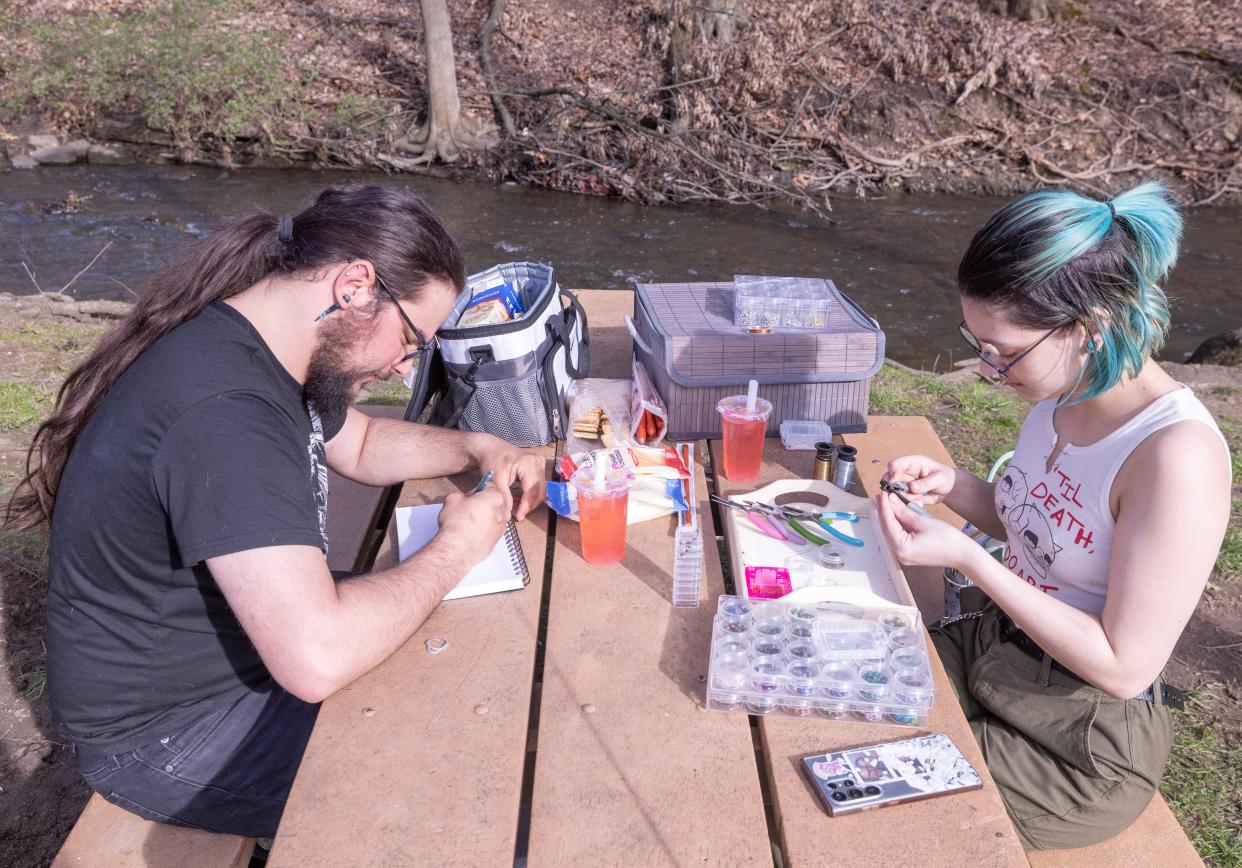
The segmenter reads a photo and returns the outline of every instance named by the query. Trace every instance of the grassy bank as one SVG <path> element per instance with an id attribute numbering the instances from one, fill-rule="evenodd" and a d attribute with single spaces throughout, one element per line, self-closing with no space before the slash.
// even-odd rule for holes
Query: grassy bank
<path id="1" fill-rule="evenodd" d="M 1185 712 L 1178 713 L 1176 742 L 1161 789 L 1203 857 L 1213 865 L 1242 865 L 1242 847 L 1236 831 L 1242 827 L 1242 720 L 1238 713 L 1239 672 L 1205 655 L 1218 654 L 1193 626 L 1198 623 L 1227 623 L 1237 634 L 1242 564 L 1242 520 L 1236 512 L 1213 579 L 1188 632 L 1175 653 L 1177 681 L 1194 688 Z M 887 365 L 872 383 L 872 413 L 926 415 L 960 466 L 980 475 L 1015 442 L 1026 408 L 1019 401 L 980 382 L 956 382 Z M 58 382 L 107 327 L 97 323 L 83 323 L 52 317 L 20 323 L 4 322 L 0 331 L 0 491 L 11 489 L 24 456 L 24 447 L 39 418 L 49 411 Z M 9 641 L 1 650 L 8 683 L 0 684 L 0 707 L 28 723 L 16 735 L 28 745 L 49 744 L 47 735 L 29 721 L 47 721 L 47 704 L 42 692 L 46 669 L 41 642 L 43 601 L 46 591 L 45 534 L 0 532 L 0 618 Z M 85 797 L 67 750 L 48 752 L 39 763 L 23 766 L 20 757 L 12 759 L 5 779 L 28 781 L 22 801 L 31 807 L 61 805 L 42 821 L 24 815 L 23 824 L 37 827 L 53 854 Z M 1233 445 L 1237 480 L 1242 446 L 1242 423 L 1228 402 L 1212 406 Z M 0 843 L 0 863 L 17 864 L 32 852 L 27 827 L 22 851 L 11 853 Z M 368 399 L 384 403 L 403 403 L 403 388 L 389 384 Z M 1200 389 L 1208 403 L 1235 399 L 1231 385 Z M 0 842 L 16 839 L 7 819 L 0 823 Z"/>

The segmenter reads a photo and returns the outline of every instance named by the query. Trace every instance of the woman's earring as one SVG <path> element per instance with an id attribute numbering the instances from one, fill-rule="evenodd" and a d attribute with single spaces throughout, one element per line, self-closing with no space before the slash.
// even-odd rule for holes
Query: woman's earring
<path id="1" fill-rule="evenodd" d="M 1094 340 L 1092 340 L 1087 343 L 1086 347 L 1088 354 L 1093 354 L 1098 351 L 1099 348 Z"/>

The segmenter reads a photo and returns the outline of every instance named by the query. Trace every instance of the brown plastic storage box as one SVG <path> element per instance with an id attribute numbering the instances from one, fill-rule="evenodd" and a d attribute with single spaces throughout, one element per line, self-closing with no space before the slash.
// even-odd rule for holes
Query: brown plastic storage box
<path id="1" fill-rule="evenodd" d="M 733 323 L 733 283 L 638 284 L 635 295 L 635 314 L 630 326 L 638 359 L 644 364 L 670 412 L 669 439 L 719 438 L 722 423 L 715 404 L 724 396 L 744 393 L 750 378 L 760 381 L 760 395 L 774 404 L 766 434 L 777 435 L 781 421 L 792 419 L 825 421 L 837 433 L 865 432 L 871 379 L 883 364 L 885 337 L 877 322 L 827 280 L 831 301 L 826 327 L 818 331 L 777 329 L 771 334 L 751 334 Z"/>

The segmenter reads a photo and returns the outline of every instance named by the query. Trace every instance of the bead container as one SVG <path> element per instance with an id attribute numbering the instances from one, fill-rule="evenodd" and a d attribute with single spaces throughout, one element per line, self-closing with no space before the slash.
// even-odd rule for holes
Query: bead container
<path id="1" fill-rule="evenodd" d="M 934 696 L 924 632 L 916 609 L 869 608 L 834 603 L 783 603 L 777 599 L 752 604 L 741 597 L 720 596 L 714 623 L 711 656 L 706 692 L 707 706 L 715 710 L 827 720 L 862 721 L 910 726 L 925 726 Z"/>

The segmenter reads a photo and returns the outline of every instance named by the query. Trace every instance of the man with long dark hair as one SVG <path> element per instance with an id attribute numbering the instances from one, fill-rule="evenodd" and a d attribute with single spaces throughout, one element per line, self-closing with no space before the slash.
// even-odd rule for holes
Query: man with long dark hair
<path id="1" fill-rule="evenodd" d="M 436 216 L 413 194 L 376 186 L 329 187 L 295 217 L 257 213 L 229 222 L 156 277 L 133 311 L 66 380 L 53 413 L 34 435 L 25 478 L 9 504 L 6 522 L 28 526 L 50 521 L 48 632 L 49 696 L 60 732 L 75 744 L 83 777 L 108 800 L 150 819 L 257 837 L 273 836 L 321 701 L 382 661 L 406 640 L 457 581 L 490 551 L 513 514 L 520 520 L 543 497 L 544 461 L 493 437 L 367 417 L 348 406 L 364 382 L 407 374 L 449 314 L 466 278 L 461 253 Z M 425 549 L 393 569 L 334 584 L 326 560 L 327 467 L 360 483 L 383 485 L 477 469 L 495 472 L 493 486 L 473 497 L 449 496 L 438 535 Z M 523 489 L 518 503 L 509 494 L 514 482 Z"/>

